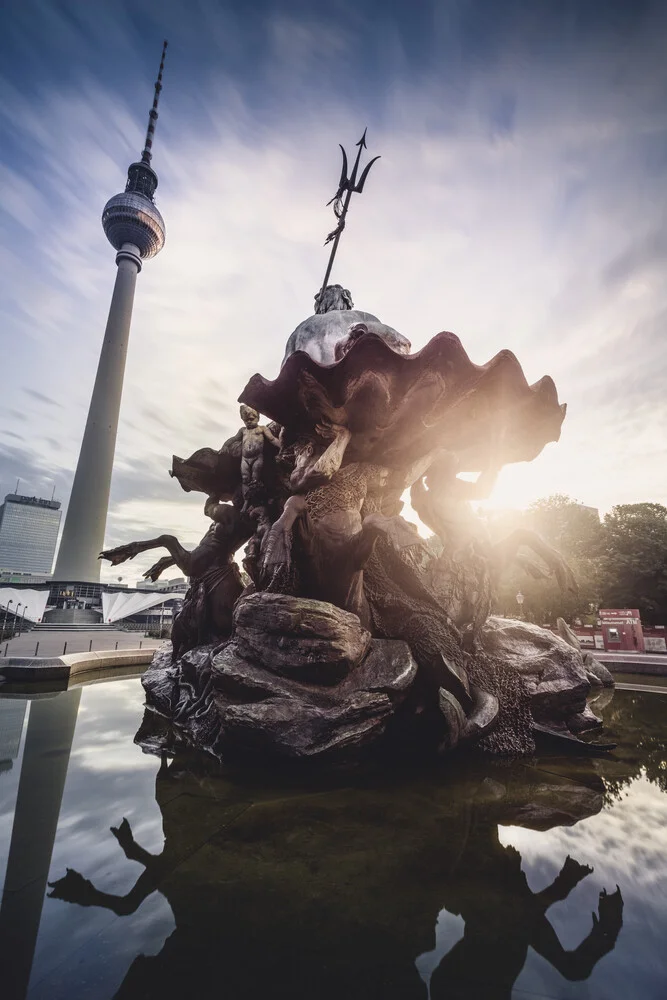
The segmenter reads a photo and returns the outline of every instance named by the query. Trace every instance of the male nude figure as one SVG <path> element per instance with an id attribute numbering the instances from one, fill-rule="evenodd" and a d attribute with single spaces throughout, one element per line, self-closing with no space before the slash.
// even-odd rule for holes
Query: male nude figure
<path id="1" fill-rule="evenodd" d="M 276 448 L 280 448 L 280 443 L 267 426 L 259 425 L 259 413 L 247 404 L 242 404 L 240 408 L 240 415 L 246 427 L 241 428 L 236 436 L 242 442 L 241 457 L 241 473 L 244 502 L 242 513 L 247 512 L 250 506 L 250 486 L 262 483 L 264 441 L 268 441 Z"/>

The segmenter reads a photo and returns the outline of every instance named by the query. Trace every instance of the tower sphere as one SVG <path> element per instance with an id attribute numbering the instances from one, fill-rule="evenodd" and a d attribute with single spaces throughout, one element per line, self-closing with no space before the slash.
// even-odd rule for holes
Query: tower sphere
<path id="1" fill-rule="evenodd" d="M 144 195 L 133 191 L 125 191 L 114 196 L 107 202 L 102 215 L 102 223 L 106 236 L 114 248 L 119 251 L 124 244 L 129 243 L 134 245 L 138 248 L 141 258 L 146 259 L 154 257 L 163 247 L 165 242 L 165 225 L 160 213 L 152 201 Z"/>

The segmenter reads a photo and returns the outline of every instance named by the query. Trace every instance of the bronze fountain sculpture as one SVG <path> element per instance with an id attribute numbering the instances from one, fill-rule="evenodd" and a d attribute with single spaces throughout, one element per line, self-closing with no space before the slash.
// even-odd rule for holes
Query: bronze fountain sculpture
<path id="1" fill-rule="evenodd" d="M 315 313 L 290 336 L 281 370 L 273 381 L 255 374 L 238 397 L 245 426 L 218 451 L 204 447 L 186 460 L 174 456 L 171 474 L 185 490 L 206 494 L 205 512 L 214 522 L 199 546 L 189 554 L 168 534 L 101 553 L 114 565 L 152 547 L 166 546 L 171 553 L 145 574 L 152 579 L 174 562 L 192 580 L 184 607 L 175 623 L 172 647 L 159 650 L 143 679 L 148 705 L 171 721 L 187 740 L 219 757 L 334 762 L 354 760 L 370 750 L 391 747 L 435 753 L 470 744 L 495 754 L 528 754 L 542 737 L 581 753 L 602 752 L 610 746 L 579 740 L 579 734 L 600 724 L 586 703 L 592 687 L 611 686 L 611 675 L 578 648 L 576 637 L 565 628 L 559 636 L 531 624 L 492 616 L 494 587 L 511 560 L 535 575 L 554 573 L 562 588 L 577 587 L 561 555 L 533 533 L 523 531 L 493 545 L 470 502 L 487 494 L 504 464 L 535 459 L 547 443 L 558 440 L 566 409 L 548 375 L 530 386 L 514 354 L 503 350 L 484 365 L 474 365 L 454 333 L 438 333 L 421 351 L 411 354 L 409 340 L 371 314 L 355 310 L 348 290 L 327 283 L 352 194 L 361 192 L 371 164 L 356 181 L 365 134 L 350 179 L 346 159 L 334 206 L 339 223 L 330 237 L 334 245 Z M 401 514 L 404 491 L 433 537 L 425 538 Z M 246 542 L 244 582 L 232 557 Z M 459 473 L 477 474 L 473 482 L 458 478 Z M 259 413 L 272 422 L 260 426 Z"/>

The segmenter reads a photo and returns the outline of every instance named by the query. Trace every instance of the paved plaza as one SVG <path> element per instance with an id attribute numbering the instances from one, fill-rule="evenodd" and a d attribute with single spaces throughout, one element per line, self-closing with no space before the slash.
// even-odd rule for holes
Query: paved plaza
<path id="1" fill-rule="evenodd" d="M 157 638 L 145 638 L 143 632 L 131 632 L 119 630 L 101 631 L 37 631 L 28 632 L 11 640 L 4 642 L 0 645 L 0 656 L 24 656 L 54 657 L 62 655 L 65 648 L 67 654 L 80 652 L 122 649 L 157 648 L 162 642 Z M 37 644 L 39 645 L 36 655 Z"/>

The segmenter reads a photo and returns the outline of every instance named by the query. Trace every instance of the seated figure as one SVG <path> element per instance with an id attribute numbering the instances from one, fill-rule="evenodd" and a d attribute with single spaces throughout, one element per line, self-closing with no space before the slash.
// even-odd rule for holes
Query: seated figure
<path id="1" fill-rule="evenodd" d="M 341 359 L 355 340 L 355 327 L 363 323 L 364 330 L 379 336 L 397 353 L 405 355 L 409 354 L 411 347 L 410 341 L 391 327 L 385 325 L 373 314 L 354 309 L 350 292 L 339 285 L 328 285 L 323 295 L 315 295 L 315 314 L 298 325 L 287 342 L 283 365 L 289 356 L 297 351 L 304 351 L 314 360 L 323 365 L 330 365 Z"/>

